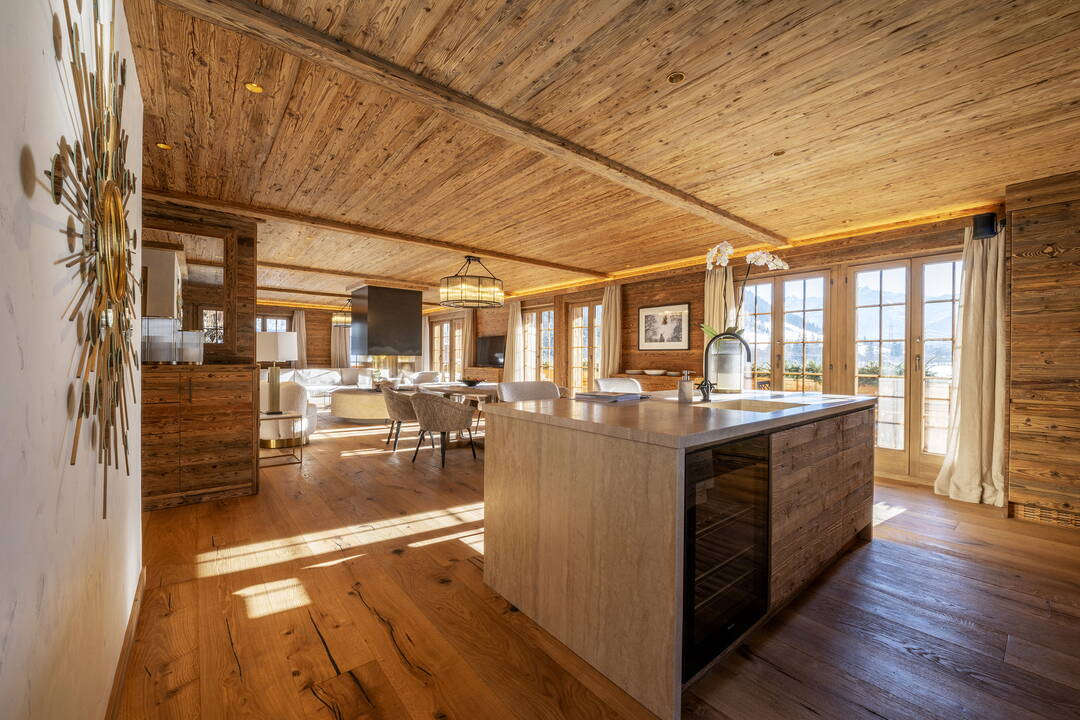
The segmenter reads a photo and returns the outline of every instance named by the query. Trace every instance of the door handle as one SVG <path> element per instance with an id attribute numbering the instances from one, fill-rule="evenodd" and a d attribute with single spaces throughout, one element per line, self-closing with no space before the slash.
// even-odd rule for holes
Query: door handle
<path id="1" fill-rule="evenodd" d="M 922 362 L 921 354 L 916 354 L 914 359 L 915 361 L 915 372 L 920 374 L 921 370 L 921 360 Z"/>

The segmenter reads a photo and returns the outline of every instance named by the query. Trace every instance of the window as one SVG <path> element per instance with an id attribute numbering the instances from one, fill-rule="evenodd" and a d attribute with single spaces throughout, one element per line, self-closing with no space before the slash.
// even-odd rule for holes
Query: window
<path id="1" fill-rule="evenodd" d="M 751 362 L 743 381 L 746 389 L 767 390 L 778 388 L 786 391 L 823 392 L 826 370 L 825 315 L 827 276 L 823 274 L 811 274 L 744 283 L 742 290 L 742 306 L 738 326 L 743 329 L 743 336 L 751 349 Z"/>
<path id="2" fill-rule="evenodd" d="M 908 277 L 906 265 L 863 270 L 855 272 L 855 325 L 856 333 L 855 356 L 855 390 L 857 394 L 878 395 L 877 430 L 877 444 L 880 448 L 903 450 L 905 446 L 905 402 L 906 390 L 904 381 L 907 349 L 907 322 Z"/>
<path id="3" fill-rule="evenodd" d="M 430 322 L 431 334 L 430 343 L 431 365 L 430 369 L 441 373 L 443 378 L 447 380 L 460 380 L 463 375 L 464 364 L 463 319 L 457 318 Z"/>
<path id="4" fill-rule="evenodd" d="M 949 415 L 954 399 L 951 394 L 954 371 L 954 343 L 958 317 L 962 275 L 962 262 L 958 260 L 941 261 L 923 264 L 922 348 L 921 361 L 916 364 L 916 373 L 921 372 L 923 403 L 921 438 L 923 453 L 945 454 Z"/>
<path id="5" fill-rule="evenodd" d="M 223 310 L 209 309 L 201 309 L 201 327 L 204 338 L 203 343 L 224 343 L 224 315 Z"/>
<path id="6" fill-rule="evenodd" d="M 554 309 L 522 310 L 524 380 L 554 380 Z"/>
<path id="7" fill-rule="evenodd" d="M 601 330 L 602 306 L 598 304 L 584 304 L 570 306 L 569 350 L 570 378 L 571 388 L 576 391 L 589 391 L 594 389 L 594 381 L 600 376 Z"/>
<path id="8" fill-rule="evenodd" d="M 291 318 L 287 316 L 278 316 L 260 315 L 256 317 L 256 331 L 261 332 L 285 332 L 289 331 L 291 323 Z"/>
<path id="9" fill-rule="evenodd" d="M 738 326 L 744 329 L 743 336 L 750 346 L 752 355 L 750 367 L 744 378 L 744 386 L 748 389 L 771 389 L 772 317 L 772 281 L 761 283 L 746 283 L 743 288 L 743 297 L 742 312 Z"/>
<path id="10" fill-rule="evenodd" d="M 824 311 L 825 284 L 822 275 L 784 281 L 782 354 L 783 360 L 783 391 L 821 392 L 823 387 Z"/>

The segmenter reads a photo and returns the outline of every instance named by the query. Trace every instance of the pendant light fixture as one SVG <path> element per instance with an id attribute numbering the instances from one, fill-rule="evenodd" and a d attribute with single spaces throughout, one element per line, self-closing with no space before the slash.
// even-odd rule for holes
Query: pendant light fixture
<path id="1" fill-rule="evenodd" d="M 478 257 L 466 254 L 465 262 L 454 275 L 443 277 L 440 281 L 440 305 L 457 308 L 487 308 L 502 307 L 504 300 L 503 282 L 490 272 Z M 469 274 L 473 263 L 478 264 L 486 274 Z"/>

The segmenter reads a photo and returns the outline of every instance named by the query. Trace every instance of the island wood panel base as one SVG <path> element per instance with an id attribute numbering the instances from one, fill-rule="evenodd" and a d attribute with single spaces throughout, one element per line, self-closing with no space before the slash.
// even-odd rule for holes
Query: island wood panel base
<path id="1" fill-rule="evenodd" d="M 495 413 L 488 418 L 485 478 L 485 583 L 659 717 L 678 720 L 681 712 L 684 479 L 685 451 L 561 427 Z M 819 420 L 770 434 L 770 601 L 767 616 L 742 636 L 747 637 L 860 539 L 871 539 L 873 494 L 873 408 L 868 408 Z"/>
<path id="2" fill-rule="evenodd" d="M 850 546 L 855 537 L 871 539 L 874 489 L 873 409 L 865 409 L 772 434 L 770 438 L 770 610 L 776 610 L 788 601 Z"/>
<path id="3" fill-rule="evenodd" d="M 682 451 L 508 417 L 488 416 L 484 481 L 485 521 L 484 582 L 655 714 L 666 720 L 680 717 L 682 520 L 684 515 Z"/>

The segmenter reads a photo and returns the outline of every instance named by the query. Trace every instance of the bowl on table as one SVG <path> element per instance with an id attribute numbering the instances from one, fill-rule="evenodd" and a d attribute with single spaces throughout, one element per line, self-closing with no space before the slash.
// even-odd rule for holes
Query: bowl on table
<path id="1" fill-rule="evenodd" d="M 640 375 L 644 372 L 643 371 L 639 369 L 635 370 L 626 370 L 626 374 L 631 375 Z"/>
<path id="2" fill-rule="evenodd" d="M 666 371 L 666 376 L 671 377 L 680 377 L 681 375 L 682 374 L 678 371 L 668 371 L 667 373 Z"/>
<path id="3" fill-rule="evenodd" d="M 648 369 L 644 370 L 645 375 L 654 376 L 663 376 L 667 371 L 660 369 Z"/>
<path id="4" fill-rule="evenodd" d="M 480 379 L 467 378 L 462 380 L 463 384 L 471 388 L 475 387 L 482 382 Z"/>

